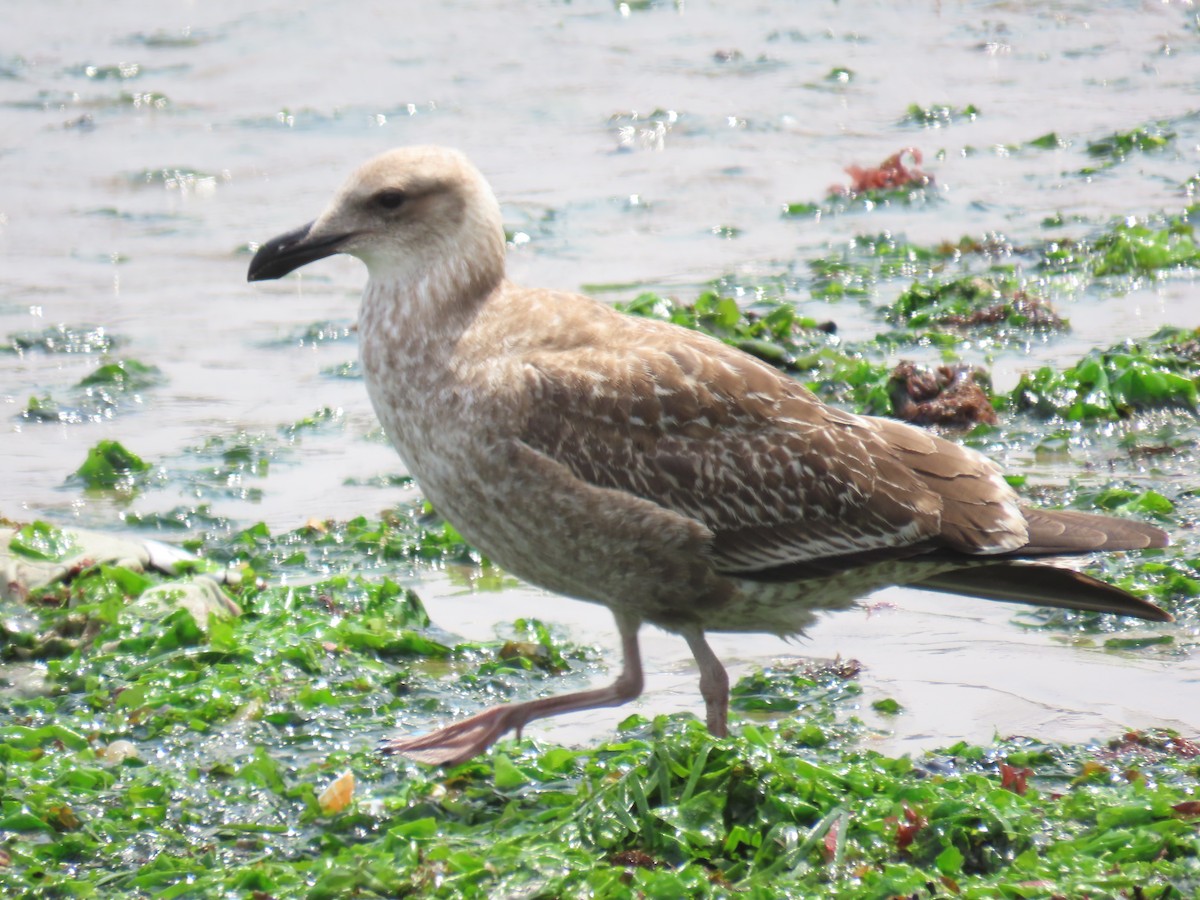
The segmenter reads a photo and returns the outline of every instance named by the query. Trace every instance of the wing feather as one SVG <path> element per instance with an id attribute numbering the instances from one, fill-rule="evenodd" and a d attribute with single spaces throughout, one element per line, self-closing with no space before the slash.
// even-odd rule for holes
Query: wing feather
<path id="1" fill-rule="evenodd" d="M 902 423 L 858 416 L 826 406 L 799 384 L 756 360 L 699 334 L 654 328 L 656 323 L 622 319 L 635 332 L 610 342 L 528 352 L 523 361 L 529 407 L 520 439 L 591 484 L 626 491 L 700 521 L 714 534 L 713 562 L 718 571 L 747 572 L 929 542 L 931 538 L 967 552 L 998 553 L 1014 550 L 1028 539 L 1015 496 L 992 464 L 980 455 Z"/>

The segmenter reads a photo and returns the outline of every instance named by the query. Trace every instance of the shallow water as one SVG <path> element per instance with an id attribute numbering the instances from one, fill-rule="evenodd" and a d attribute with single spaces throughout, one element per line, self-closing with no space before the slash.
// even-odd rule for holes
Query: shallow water
<path id="1" fill-rule="evenodd" d="M 371 486 L 371 476 L 400 473 L 399 462 L 378 438 L 362 384 L 322 372 L 354 357 L 354 339 L 308 344 L 295 337 L 313 321 L 351 322 L 364 273 L 354 260 L 334 259 L 277 284 L 246 285 L 247 247 L 313 218 L 351 167 L 393 144 L 434 141 L 464 148 L 494 183 L 510 228 L 527 236 L 509 255 L 516 279 L 561 288 L 626 285 L 603 296 L 626 300 L 646 285 L 689 299 L 699 285 L 733 272 L 746 281 L 791 271 L 803 279 L 805 260 L 843 246 L 856 234 L 892 231 L 920 243 L 1000 232 L 1016 244 L 1039 237 L 1046 216 L 1081 217 L 1075 235 L 1117 216 L 1177 210 L 1189 202 L 1179 185 L 1200 170 L 1200 28 L 1190 3 L 547 3 L 342 4 L 135 2 L 31 4 L 8 14 L 0 70 L 0 334 L 39 330 L 56 323 L 101 325 L 125 341 L 116 354 L 159 367 L 167 380 L 107 417 L 75 424 L 29 422 L 20 415 L 31 396 L 60 395 L 99 364 L 95 354 L 0 354 L 0 515 L 122 529 L 122 504 L 63 485 L 98 439 L 115 439 L 150 461 L 176 463 L 213 435 L 270 433 L 325 406 L 343 415 L 275 457 L 268 477 L 230 485 L 212 509 L 241 523 L 291 529 L 309 518 L 373 514 L 407 495 L 406 489 Z M 833 617 L 800 646 L 765 638 L 717 638 L 717 650 L 741 666 L 794 652 L 859 657 L 869 691 L 897 697 L 910 712 L 889 727 L 904 748 L 1020 730 L 1055 739 L 1108 734 L 1124 725 L 1198 728 L 1200 662 L 1080 650 L 1011 626 L 1007 609 L 896 590 L 879 595 L 903 610 Z M 1200 293 L 1193 279 L 1128 282 L 1122 294 L 1062 291 L 1051 298 L 1074 325 L 1068 336 L 997 354 L 990 364 L 1000 389 L 1043 360 L 1067 363 L 1089 349 L 1170 324 L 1200 326 Z M 850 163 L 873 164 L 909 144 L 921 148 L 942 200 L 933 209 L 901 208 L 800 220 L 780 218 L 785 203 L 819 200 Z M 588 637 L 606 630 L 605 611 L 516 591 L 499 603 L 455 596 L 435 577 L 422 587 L 433 616 L 481 630 L 531 611 Z M 1179 137 L 1167 152 L 1137 155 L 1105 172 L 1083 177 L 1086 141 L 1165 118 Z M 641 708 L 699 708 L 683 644 L 650 636 L 651 690 Z M 853 338 L 885 327 L 868 306 L 821 307 L 801 288 L 790 298 Z M 978 107 L 979 115 L 928 129 L 899 123 L 910 103 Z M 141 513 L 197 502 L 185 488 L 169 484 L 131 501 Z M 1054 152 L 1018 148 L 1052 130 L 1068 145 Z M 616 715 L 582 717 L 602 732 Z M 854 73 L 846 84 L 826 77 L 839 67 Z"/>

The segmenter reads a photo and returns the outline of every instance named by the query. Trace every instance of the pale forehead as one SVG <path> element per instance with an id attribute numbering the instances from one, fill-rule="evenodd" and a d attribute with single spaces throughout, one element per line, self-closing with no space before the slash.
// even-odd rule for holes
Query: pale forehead
<path id="1" fill-rule="evenodd" d="M 414 146 L 391 150 L 364 163 L 350 178 L 345 186 L 345 191 L 356 193 L 377 191 L 384 188 L 401 189 L 437 182 L 446 185 L 457 183 L 468 183 L 476 177 L 473 167 L 460 153 L 451 149 L 433 146 Z"/>

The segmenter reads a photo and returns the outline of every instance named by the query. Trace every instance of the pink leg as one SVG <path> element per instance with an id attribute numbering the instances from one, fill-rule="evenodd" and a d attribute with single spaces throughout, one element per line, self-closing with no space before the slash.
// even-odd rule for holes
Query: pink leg
<path id="1" fill-rule="evenodd" d="M 710 733 L 718 737 L 726 737 L 728 732 L 727 725 L 729 701 L 729 682 L 728 675 L 724 667 L 708 645 L 702 629 L 698 627 L 692 627 L 681 631 L 688 644 L 698 665 L 700 673 L 700 690 L 706 706 L 706 721 Z"/>
<path id="2" fill-rule="evenodd" d="M 609 687 L 493 707 L 464 720 L 429 734 L 414 738 L 398 738 L 383 742 L 380 752 L 401 754 L 417 761 L 433 765 L 455 765 L 466 761 L 482 753 L 508 731 L 515 730 L 519 733 L 526 724 L 536 719 L 568 712 L 623 704 L 637 697 L 643 690 L 643 676 L 637 634 L 640 624 L 638 620 L 615 614 L 621 637 L 624 662 L 621 675 Z"/>

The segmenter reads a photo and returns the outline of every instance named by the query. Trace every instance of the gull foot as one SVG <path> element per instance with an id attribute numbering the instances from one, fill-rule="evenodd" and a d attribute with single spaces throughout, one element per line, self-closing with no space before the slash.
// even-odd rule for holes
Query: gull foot
<path id="1" fill-rule="evenodd" d="M 380 751 L 385 754 L 399 754 L 416 761 L 431 765 L 451 766 L 465 762 L 483 753 L 506 732 L 520 725 L 513 720 L 512 713 L 516 706 L 499 706 L 490 708 L 469 718 L 425 735 L 414 737 L 399 737 L 381 742 Z"/>

